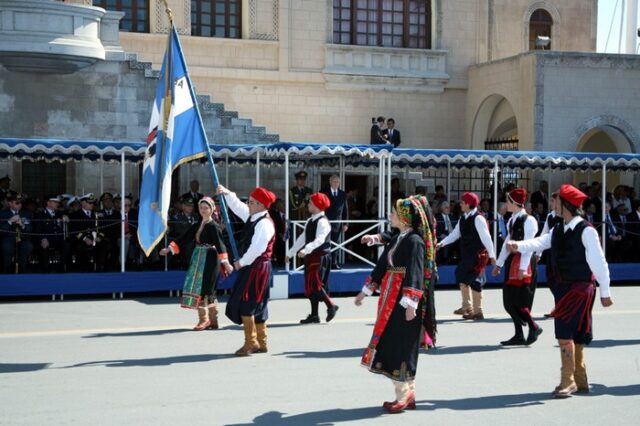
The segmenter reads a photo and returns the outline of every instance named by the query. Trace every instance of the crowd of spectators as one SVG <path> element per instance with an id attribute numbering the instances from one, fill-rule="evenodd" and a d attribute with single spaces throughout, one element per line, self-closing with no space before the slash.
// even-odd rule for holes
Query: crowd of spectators
<path id="1" fill-rule="evenodd" d="M 166 259 L 158 256 L 158 247 L 147 258 L 142 251 L 137 240 L 138 215 L 136 202 L 128 195 L 106 192 L 97 197 L 90 193 L 79 197 L 66 194 L 49 196 L 39 200 L 11 190 L 9 175 L 0 178 L 0 255 L 2 259 L 2 273 L 120 271 L 122 255 L 122 223 L 124 223 L 124 257 L 126 270 L 186 269 L 194 246 L 186 246 L 178 255 Z M 606 195 L 603 212 L 602 189 L 598 182 L 578 186 L 588 197 L 584 204 L 584 217 L 600 231 L 604 225 L 607 240 L 606 255 L 609 262 L 640 262 L 640 201 L 631 187 L 620 185 Z M 377 187 L 368 198 L 356 186 L 343 190 L 338 175 L 333 175 L 321 190 L 330 198 L 331 206 L 325 213 L 333 221 L 331 238 L 336 243 L 347 240 L 370 227 L 371 223 L 345 223 L 340 221 L 379 220 Z M 199 220 L 197 205 L 202 197 L 198 181 L 193 180 L 188 192 L 176 197 L 169 212 L 169 226 L 166 236 L 167 242 L 177 237 Z M 427 194 L 424 187 L 416 186 L 416 193 L 429 196 L 437 227 L 437 239 L 441 240 L 453 231 L 461 214 L 459 202 L 448 199 L 443 186 L 437 185 L 433 194 Z M 273 260 L 276 265 L 283 267 L 287 245 L 291 243 L 292 225 L 287 220 L 284 197 L 280 197 L 269 210 L 276 228 L 276 238 Z M 504 195 L 516 185 L 509 185 L 498 191 L 497 213 L 493 211 L 493 198 L 483 198 L 478 208 L 490 225 L 497 224 L 499 250 L 505 237 L 508 218 Z M 309 196 L 316 191 L 306 185 L 307 172 L 301 171 L 295 174 L 296 184 L 290 189 L 289 220 L 307 220 Z M 527 212 L 538 221 L 541 233 L 550 208 L 548 184 L 542 181 L 525 206 Z M 356 262 L 358 257 L 375 260 L 378 251 L 359 243 L 358 237 L 345 246 L 356 255 L 333 256 L 333 268 L 340 269 L 343 260 Z M 456 264 L 459 259 L 459 249 L 455 243 L 437 252 L 437 260 L 440 265 Z M 393 178 L 391 190 L 392 201 L 406 196 L 400 189 L 400 179 Z M 233 233 L 239 239 L 243 224 L 230 213 Z M 220 223 L 220 214 L 216 210 L 213 217 Z M 124 221 L 120 216 L 124 200 Z"/>

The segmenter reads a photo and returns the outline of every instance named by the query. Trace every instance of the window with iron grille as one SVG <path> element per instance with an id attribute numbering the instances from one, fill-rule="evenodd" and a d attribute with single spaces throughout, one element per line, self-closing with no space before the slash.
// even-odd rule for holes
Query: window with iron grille
<path id="1" fill-rule="evenodd" d="M 529 49 L 532 50 L 538 49 L 551 50 L 551 41 L 549 45 L 544 47 L 536 45 L 536 38 L 539 36 L 551 38 L 551 30 L 553 23 L 552 17 L 550 15 L 545 9 L 537 9 L 532 15 L 529 22 Z"/>
<path id="2" fill-rule="evenodd" d="M 149 32 L 149 0 L 94 0 L 93 5 L 103 8 L 106 10 L 113 10 L 125 12 L 125 16 L 120 21 L 120 31 L 147 33 Z"/>
<path id="3" fill-rule="evenodd" d="M 241 8 L 242 0 L 191 0 L 191 15 L 192 29 L 191 34 L 196 36 L 230 38 L 241 38 Z"/>
<path id="4" fill-rule="evenodd" d="M 334 0 L 333 7 L 333 42 L 337 44 L 344 44 L 408 48 L 431 48 L 431 6 L 429 0 Z"/>
<path id="5" fill-rule="evenodd" d="M 48 196 L 62 194 L 66 192 L 66 163 L 39 161 L 35 162 L 27 161 L 23 161 L 21 165 L 22 167 L 22 191 L 31 198 L 35 198 L 42 201 Z"/>

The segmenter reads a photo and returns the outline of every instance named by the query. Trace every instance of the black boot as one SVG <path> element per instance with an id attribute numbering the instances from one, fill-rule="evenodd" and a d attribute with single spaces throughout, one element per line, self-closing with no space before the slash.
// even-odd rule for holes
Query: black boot
<path id="1" fill-rule="evenodd" d="M 335 316 L 339 308 L 337 305 L 333 305 L 327 309 L 327 313 L 326 322 L 330 322 Z"/>
<path id="2" fill-rule="evenodd" d="M 526 340 L 526 345 L 530 345 L 536 342 L 539 336 L 542 334 L 543 330 L 542 328 L 538 326 L 537 328 L 530 328 L 529 331 L 528 336 Z"/>
<path id="3" fill-rule="evenodd" d="M 320 323 L 320 319 L 319 316 L 310 314 L 304 319 L 300 320 L 300 324 L 305 324 Z"/>

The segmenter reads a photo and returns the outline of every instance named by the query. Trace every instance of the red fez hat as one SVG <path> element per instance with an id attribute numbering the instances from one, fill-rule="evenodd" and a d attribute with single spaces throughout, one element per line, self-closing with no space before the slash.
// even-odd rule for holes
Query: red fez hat
<path id="1" fill-rule="evenodd" d="M 276 199 L 276 197 L 274 193 L 262 187 L 257 187 L 249 196 L 253 198 L 265 206 L 265 208 L 269 208 Z"/>
<path id="2" fill-rule="evenodd" d="M 470 192 L 467 192 L 462 195 L 461 200 L 465 202 L 467 204 L 472 208 L 476 208 L 480 201 L 478 196 L 474 193 Z"/>
<path id="3" fill-rule="evenodd" d="M 330 202 L 329 198 L 326 194 L 318 192 L 311 195 L 310 199 L 311 201 L 314 205 L 315 206 L 322 211 L 326 210 L 330 206 Z"/>
<path id="4" fill-rule="evenodd" d="M 508 194 L 509 199 L 514 203 L 520 206 L 524 205 L 527 199 L 527 194 L 528 196 L 526 189 L 522 188 L 516 188 L 511 191 Z"/>
<path id="5" fill-rule="evenodd" d="M 569 184 L 565 184 L 560 187 L 559 196 L 570 204 L 576 207 L 580 208 L 587 197 L 584 193 L 574 186 Z"/>

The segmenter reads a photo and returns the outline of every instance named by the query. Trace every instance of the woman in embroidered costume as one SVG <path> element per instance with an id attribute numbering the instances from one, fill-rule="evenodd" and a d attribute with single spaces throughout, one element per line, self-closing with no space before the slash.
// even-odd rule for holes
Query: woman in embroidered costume
<path id="1" fill-rule="evenodd" d="M 395 401 L 383 403 L 383 407 L 392 414 L 407 409 L 415 409 L 415 379 L 421 335 L 421 328 L 426 304 L 425 295 L 432 284 L 431 279 L 435 266 L 434 239 L 425 209 L 427 198 L 419 195 L 397 201 L 390 216 L 390 224 L 400 231 L 387 245 L 371 275 L 371 278 L 355 300 L 356 305 L 360 305 L 365 296 L 371 294 L 380 286 L 380 297 L 378 303 L 378 312 L 372 338 L 360 362 L 374 373 L 385 375 L 393 381 L 396 392 Z"/>
<path id="2" fill-rule="evenodd" d="M 557 209 L 564 222 L 556 225 L 551 232 L 537 238 L 524 241 L 513 241 L 505 243 L 510 252 L 531 253 L 551 249 L 548 264 L 554 283 L 553 288 L 555 307 L 551 314 L 554 319 L 555 333 L 561 351 L 561 381 L 551 394 L 555 398 L 566 398 L 575 393 L 589 393 L 589 388 L 584 357 L 584 346 L 592 342 L 592 309 L 596 294 L 595 281 L 599 282 L 601 303 L 604 308 L 613 305 L 609 289 L 610 279 L 608 265 L 600 244 L 598 234 L 594 227 L 580 216 L 582 205 L 587 196 L 578 189 L 568 183 L 560 187 Z"/>
<path id="3" fill-rule="evenodd" d="M 209 197 L 204 197 L 199 201 L 198 206 L 202 221 L 194 224 L 175 240 L 170 243 L 168 247 L 161 249 L 159 254 L 163 256 L 169 253 L 176 255 L 180 252 L 180 246 L 195 239 L 196 246 L 191 257 L 190 265 L 185 280 L 181 302 L 182 307 L 198 310 L 199 321 L 194 330 L 199 331 L 209 328 L 218 330 L 218 306 L 216 294 L 217 284 L 221 271 L 221 265 L 225 274 L 230 274 L 234 270 L 229 262 L 225 245 L 218 225 L 212 218 L 215 207 L 214 201 Z"/>

